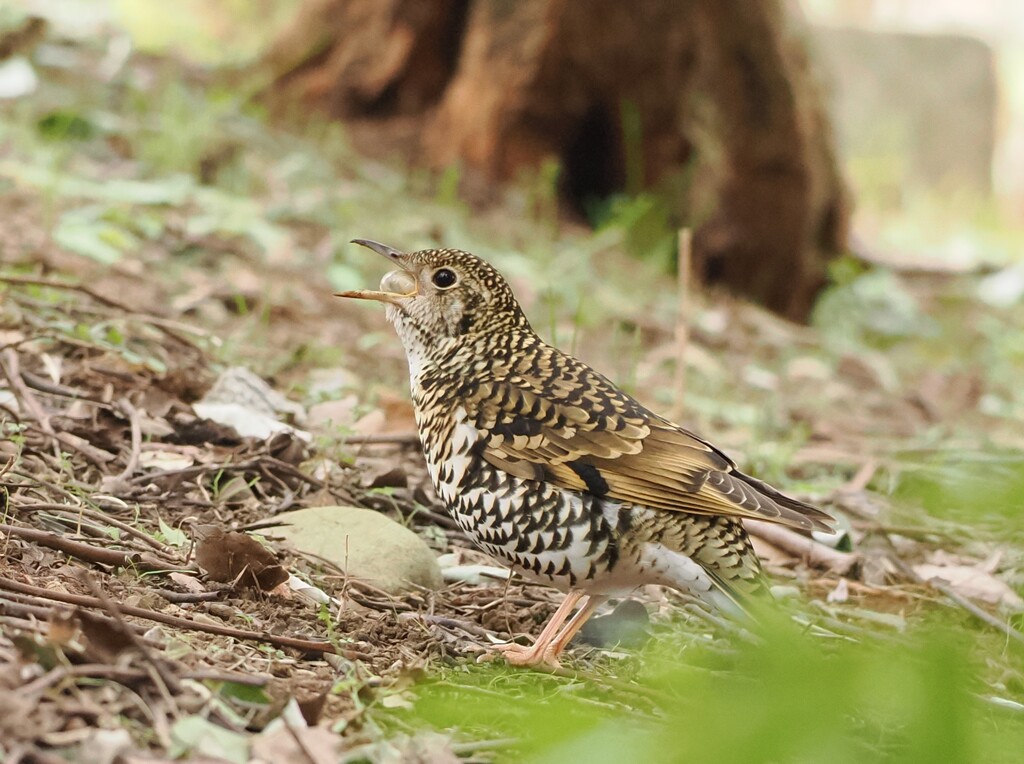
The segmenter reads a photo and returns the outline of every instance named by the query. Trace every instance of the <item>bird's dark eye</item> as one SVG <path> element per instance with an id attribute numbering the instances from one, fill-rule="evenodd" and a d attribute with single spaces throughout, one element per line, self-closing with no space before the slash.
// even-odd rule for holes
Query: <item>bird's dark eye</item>
<path id="1" fill-rule="evenodd" d="M 440 268 L 433 274 L 432 283 L 437 287 L 443 289 L 453 286 L 457 282 L 457 277 L 454 271 L 448 268 Z"/>

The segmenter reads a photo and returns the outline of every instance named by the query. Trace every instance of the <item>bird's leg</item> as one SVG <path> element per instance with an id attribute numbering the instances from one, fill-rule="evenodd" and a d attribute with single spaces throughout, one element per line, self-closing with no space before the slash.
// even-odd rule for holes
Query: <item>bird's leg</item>
<path id="1" fill-rule="evenodd" d="M 571 619 L 550 642 L 544 653 L 544 662 L 555 666 L 559 665 L 559 657 L 569 643 L 600 605 L 606 601 L 608 597 L 600 596 L 590 596 Z"/>
<path id="2" fill-rule="evenodd" d="M 495 650 L 503 655 L 509 664 L 519 666 L 526 666 L 546 664 L 556 668 L 559 664 L 555 655 L 553 662 L 548 659 L 548 645 L 560 636 L 559 629 L 569 616 L 576 604 L 583 600 L 583 605 L 580 612 L 587 609 L 587 598 L 584 592 L 579 590 L 569 591 L 563 601 L 547 623 L 533 645 L 525 646 L 514 643 L 496 646 Z"/>

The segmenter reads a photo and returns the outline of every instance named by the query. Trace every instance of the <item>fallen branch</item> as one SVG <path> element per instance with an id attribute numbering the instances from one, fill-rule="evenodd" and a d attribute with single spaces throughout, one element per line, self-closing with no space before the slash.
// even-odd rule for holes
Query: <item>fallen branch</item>
<path id="1" fill-rule="evenodd" d="M 11 348 L 5 348 L 0 355 L 0 369 L 8 381 L 12 392 L 37 422 L 45 433 L 52 436 L 55 434 L 51 424 L 49 416 L 24 382 L 20 373 L 20 364 L 18 354 Z"/>
<path id="2" fill-rule="evenodd" d="M 156 656 L 149 648 L 142 637 L 138 635 L 124 618 L 120 607 L 106 595 L 89 571 L 83 569 L 78 572 L 78 580 L 86 585 L 94 597 L 108 613 L 114 624 L 113 631 L 126 638 L 142 656 L 149 666 L 153 680 L 164 700 L 174 711 L 176 717 L 180 716 L 180 711 L 171 693 L 171 689 L 180 690 L 180 682 L 169 664 Z"/>
<path id="3" fill-rule="evenodd" d="M 745 519 L 744 526 L 749 533 L 800 559 L 811 567 L 825 569 L 845 576 L 860 560 L 859 554 L 835 550 L 808 537 L 782 526 L 764 521 Z"/>
<path id="4" fill-rule="evenodd" d="M 1007 636 L 1019 642 L 1024 644 L 1024 635 L 1008 623 L 1002 621 L 970 601 L 957 592 L 950 586 L 940 579 L 934 578 L 926 582 L 926 583 L 940 592 L 980 620 L 1002 632 Z"/>
<path id="5" fill-rule="evenodd" d="M 128 605 L 121 605 L 120 609 L 123 615 L 135 617 L 190 631 L 196 631 L 243 640 L 267 643 L 279 647 L 289 647 L 307 652 L 339 654 L 350 660 L 369 659 L 369 655 L 353 650 L 341 650 L 331 643 L 270 634 L 204 623 Z M 53 591 L 22 583 L 0 576 L 0 589 L 31 595 L 47 601 L 55 601 L 87 608 L 105 610 L 104 604 L 95 597 Z"/>
<path id="6" fill-rule="evenodd" d="M 174 604 L 192 604 L 200 602 L 204 602 L 217 601 L 225 598 L 226 590 L 216 590 L 197 592 L 183 592 L 154 588 L 148 589 L 167 601 Z"/>
<path id="7" fill-rule="evenodd" d="M 342 442 L 349 444 L 383 444 L 406 445 L 420 445 L 420 438 L 417 432 L 398 433 L 389 433 L 357 434 L 344 436 L 341 438 Z"/>
<path id="8" fill-rule="evenodd" d="M 79 453 L 101 470 L 111 461 L 115 459 L 116 455 L 94 446 L 81 437 L 65 431 L 53 431 L 49 421 L 47 421 L 45 426 L 52 429 L 48 430 L 41 425 L 25 425 L 29 431 L 38 432 L 46 437 L 54 440 L 57 446 L 64 446 L 69 450 Z M 60 449 L 56 448 L 54 456 L 59 458 Z"/>
<path id="9" fill-rule="evenodd" d="M 70 433 L 55 431 L 51 424 L 50 417 L 21 377 L 19 355 L 11 347 L 5 347 L 0 354 L 0 370 L 7 379 L 13 393 L 38 424 L 38 429 L 46 436 L 67 447 L 80 453 L 98 467 L 102 467 L 115 456 L 93 446 L 83 439 Z M 59 459 L 59 447 L 54 453 Z"/>
<path id="10" fill-rule="evenodd" d="M 172 477 L 187 478 L 213 472 L 241 472 L 260 469 L 263 465 L 269 465 L 308 484 L 315 489 L 323 489 L 324 483 L 304 473 L 293 465 L 270 456 L 261 456 L 256 458 L 242 462 L 229 462 L 205 464 L 176 469 L 144 473 L 130 478 L 126 482 L 131 485 L 142 484 Z"/>
<path id="11" fill-rule="evenodd" d="M 35 286 L 79 292 L 86 295 L 98 303 L 108 308 L 112 308 L 159 328 L 164 334 L 190 349 L 197 350 L 195 344 L 181 336 L 181 332 L 204 338 L 211 338 L 210 332 L 202 328 L 164 317 L 140 312 L 79 282 L 68 282 L 47 278 L 8 274 L 0 274 L 0 282 L 25 286 Z"/>
<path id="12" fill-rule="evenodd" d="M 989 613 L 957 592 L 943 580 L 939 578 L 924 579 L 909 565 L 902 560 L 897 558 L 892 559 L 901 572 L 911 580 L 929 587 L 941 593 L 954 603 L 981 621 L 991 626 L 1017 642 L 1024 643 L 1024 634 L 1012 626 Z"/>
<path id="13" fill-rule="evenodd" d="M 12 500 L 10 506 L 19 513 L 24 511 L 29 512 L 41 511 L 73 521 L 80 522 L 82 518 L 91 520 L 101 525 L 105 525 L 117 528 L 123 535 L 136 539 L 160 553 L 167 553 L 167 547 L 144 532 L 129 524 L 115 518 L 106 513 L 75 505 L 52 503 L 31 503 L 21 504 Z"/>
<path id="14" fill-rule="evenodd" d="M 488 645 L 493 644 L 490 640 L 494 633 L 476 624 L 454 618 L 429 614 L 427 613 L 406 612 L 399 615 L 399 620 L 403 621 L 410 620 L 418 621 L 425 624 L 435 625 L 450 630 L 458 629 L 471 635 L 488 641 Z"/>
<path id="15" fill-rule="evenodd" d="M 79 542 L 51 532 L 0 523 L 0 532 L 51 548 L 87 562 L 115 567 L 125 567 L 151 572 L 162 572 L 172 568 L 192 572 L 199 572 L 194 566 L 180 566 L 144 553 L 110 549 Z"/>
<path id="16" fill-rule="evenodd" d="M 130 402 L 126 396 L 118 401 L 118 406 L 130 421 L 131 443 L 131 452 L 127 463 L 123 471 L 111 481 L 110 485 L 115 493 L 135 472 L 139 465 L 142 442 L 141 427 L 141 420 L 139 412 Z"/>
<path id="17" fill-rule="evenodd" d="M 146 670 L 105 664 L 80 664 L 69 666 L 57 666 L 30 683 L 16 689 L 19 694 L 30 697 L 34 694 L 42 692 L 67 678 L 109 679 L 124 684 L 147 680 L 149 676 Z M 260 687 L 265 686 L 272 678 L 264 675 L 251 675 L 227 671 L 198 670 L 183 672 L 180 678 L 185 680 L 230 682 L 249 686 Z"/>

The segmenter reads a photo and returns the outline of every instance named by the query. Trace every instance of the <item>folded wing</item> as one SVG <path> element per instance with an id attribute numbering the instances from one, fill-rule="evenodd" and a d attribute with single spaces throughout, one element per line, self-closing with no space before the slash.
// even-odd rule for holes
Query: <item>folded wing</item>
<path id="1" fill-rule="evenodd" d="M 591 369 L 563 355 L 561 373 L 550 377 L 522 374 L 484 383 L 468 401 L 469 420 L 486 435 L 482 444 L 482 457 L 496 467 L 523 478 L 549 481 L 570 489 L 666 511 L 755 518 L 807 530 L 830 530 L 830 516 L 814 507 L 787 496 L 763 482 L 739 472 L 728 457 L 701 438 L 653 414 Z"/>

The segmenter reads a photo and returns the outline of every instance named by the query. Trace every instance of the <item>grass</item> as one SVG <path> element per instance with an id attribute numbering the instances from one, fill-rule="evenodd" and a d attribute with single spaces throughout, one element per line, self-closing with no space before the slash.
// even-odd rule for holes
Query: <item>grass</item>
<path id="1" fill-rule="evenodd" d="M 733 651 L 665 635 L 640 658 L 615 667 L 618 675 L 634 674 L 638 684 L 602 686 L 601 679 L 574 681 L 499 668 L 451 669 L 416 689 L 414 710 L 397 715 L 402 726 L 413 730 L 425 724 L 475 740 L 513 737 L 517 742 L 501 761 L 551 762 L 583 760 L 596 762 L 700 760 L 722 762 L 1015 761 L 1024 742 L 1024 717 L 988 699 L 989 689 L 975 677 L 983 667 L 969 636 L 948 624 L 922 626 L 907 634 L 858 640 L 817 637 L 797 629 L 790 620 L 767 618 L 755 643 L 743 642 Z"/>

